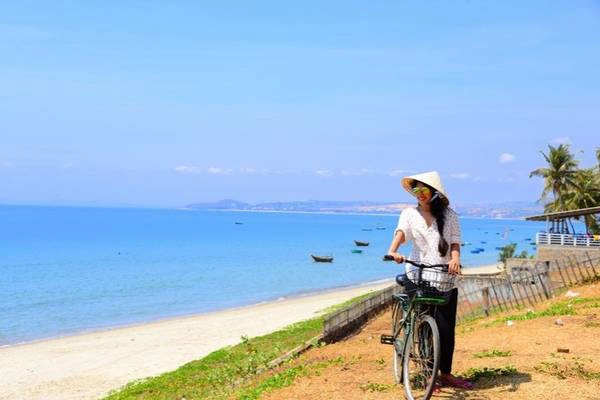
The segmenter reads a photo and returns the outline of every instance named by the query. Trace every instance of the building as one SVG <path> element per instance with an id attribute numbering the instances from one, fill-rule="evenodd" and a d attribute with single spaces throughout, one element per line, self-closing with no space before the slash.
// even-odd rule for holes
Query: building
<path id="1" fill-rule="evenodd" d="M 597 219 L 600 214 L 600 207 L 589 208 L 567 211 L 556 212 L 526 217 L 526 220 L 533 221 L 546 221 L 546 231 L 536 233 L 537 258 L 541 261 L 546 261 L 569 255 L 577 256 L 581 256 L 587 253 L 592 257 L 596 257 L 600 256 L 600 235 L 593 235 L 585 233 L 576 233 L 571 222 L 571 218 L 577 218 L 592 215 Z"/>

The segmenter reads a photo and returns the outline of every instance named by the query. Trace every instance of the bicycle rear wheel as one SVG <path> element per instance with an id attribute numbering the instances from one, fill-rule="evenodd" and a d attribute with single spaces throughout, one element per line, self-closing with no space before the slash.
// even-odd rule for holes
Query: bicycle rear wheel
<path id="1" fill-rule="evenodd" d="M 393 360 L 393 375 L 396 383 L 402 383 L 402 356 L 404 349 L 404 332 L 402 332 L 405 315 L 406 314 L 403 308 L 399 302 L 395 302 L 393 307 L 392 316 L 392 335 L 395 339 L 393 345 L 392 354 Z"/>
<path id="2" fill-rule="evenodd" d="M 416 323 L 411 336 L 405 346 L 403 362 L 403 375 L 404 389 L 406 396 L 409 400 L 428 400 L 432 394 L 439 366 L 440 358 L 440 344 L 439 331 L 435 321 L 431 316 L 427 315 L 417 319 Z"/>

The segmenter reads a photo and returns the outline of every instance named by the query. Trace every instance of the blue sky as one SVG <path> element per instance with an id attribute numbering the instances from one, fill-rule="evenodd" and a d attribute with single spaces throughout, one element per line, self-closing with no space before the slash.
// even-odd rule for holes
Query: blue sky
<path id="1" fill-rule="evenodd" d="M 536 201 L 541 190 L 541 180 L 528 178 L 529 171 L 544 164 L 540 152 L 549 144 L 570 143 L 585 167 L 592 165 L 600 133 L 600 4 L 596 1 L 445 1 L 411 2 L 391 1 L 217 2 L 176 1 L 20 2 L 0 5 L 0 203 L 177 206 L 194 202 L 233 198 L 250 202 L 311 199 L 397 201 L 411 200 L 397 184 L 402 175 L 434 169 L 439 170 L 454 203 Z"/>

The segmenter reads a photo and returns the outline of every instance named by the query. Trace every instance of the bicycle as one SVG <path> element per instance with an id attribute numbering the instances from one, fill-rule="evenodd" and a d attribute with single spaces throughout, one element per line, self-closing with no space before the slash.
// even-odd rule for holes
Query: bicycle
<path id="1" fill-rule="evenodd" d="M 432 265 L 421 264 L 410 260 L 404 261 L 418 268 L 416 281 L 408 279 L 406 274 L 397 276 L 397 282 L 406 289 L 403 293 L 393 294 L 392 323 L 392 335 L 381 335 L 380 343 L 393 345 L 393 372 L 396 383 L 403 383 L 405 395 L 410 400 L 428 400 L 433 392 L 439 366 L 441 354 L 439 332 L 436 321 L 430 314 L 430 308 L 446 304 L 449 300 L 449 291 L 453 288 L 455 276 L 448 274 L 448 264 Z M 429 268 L 435 271 L 423 278 L 423 271 Z M 393 256 L 385 255 L 384 260 L 393 260 Z"/>

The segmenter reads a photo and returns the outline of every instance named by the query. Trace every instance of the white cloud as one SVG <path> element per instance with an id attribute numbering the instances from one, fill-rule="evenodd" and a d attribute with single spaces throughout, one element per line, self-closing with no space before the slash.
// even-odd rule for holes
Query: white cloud
<path id="1" fill-rule="evenodd" d="M 372 170 L 364 168 L 363 169 L 357 170 L 345 170 L 345 169 L 340 171 L 340 175 L 349 176 L 361 176 L 371 174 L 375 174 L 376 172 Z"/>
<path id="2" fill-rule="evenodd" d="M 516 158 L 513 154 L 507 153 L 502 153 L 499 157 L 499 162 L 504 164 L 513 162 Z"/>
<path id="3" fill-rule="evenodd" d="M 316 174 L 325 177 L 330 177 L 334 175 L 334 173 L 330 170 L 324 169 L 319 170 L 315 171 Z"/>
<path id="4" fill-rule="evenodd" d="M 566 136 L 564 137 L 558 137 L 554 139 L 553 138 L 553 143 L 556 144 L 570 144 L 572 143 L 570 137 Z"/>
<path id="5" fill-rule="evenodd" d="M 411 173 L 411 171 L 405 170 L 393 170 L 389 172 L 388 175 L 393 177 L 407 175 L 405 174 Z"/>
<path id="6" fill-rule="evenodd" d="M 451 178 L 463 180 L 472 178 L 470 177 L 472 176 L 468 173 L 465 172 L 461 173 L 456 173 L 450 174 L 450 176 Z"/>
<path id="7" fill-rule="evenodd" d="M 175 171 L 179 173 L 196 174 L 205 174 L 222 175 L 237 174 L 256 175 L 260 174 L 265 175 L 275 174 L 278 175 L 285 174 L 285 172 L 279 170 L 259 169 L 252 167 L 248 167 L 236 168 L 236 169 L 211 166 L 207 168 L 202 167 L 185 165 L 181 165 L 174 168 Z"/>
<path id="8" fill-rule="evenodd" d="M 182 173 L 202 173 L 203 171 L 201 168 L 192 166 L 178 166 L 173 169 L 177 172 Z"/>
<path id="9" fill-rule="evenodd" d="M 230 169 L 226 169 L 218 167 L 212 167 L 212 166 L 207 169 L 207 171 L 208 173 L 213 174 L 229 174 L 233 171 Z"/>

